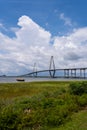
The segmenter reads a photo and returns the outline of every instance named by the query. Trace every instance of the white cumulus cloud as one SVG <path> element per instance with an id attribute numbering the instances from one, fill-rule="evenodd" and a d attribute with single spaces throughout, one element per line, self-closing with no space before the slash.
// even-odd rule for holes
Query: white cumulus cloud
<path id="1" fill-rule="evenodd" d="M 0 74 L 15 75 L 23 74 L 33 70 L 33 66 L 36 61 L 38 69 L 49 69 L 49 64 L 50 58 L 53 54 L 54 58 L 54 61 L 56 65 L 56 68 L 79 67 L 87 67 L 87 56 L 86 58 L 87 52 L 87 27 L 76 29 L 74 29 L 72 33 L 64 36 L 57 36 L 53 37 L 49 31 L 47 31 L 36 23 L 29 17 L 24 15 L 19 18 L 18 21 L 17 26 L 18 24 L 18 28 L 14 29 L 16 28 L 12 27 L 15 34 L 15 37 L 12 38 L 0 32 Z"/>

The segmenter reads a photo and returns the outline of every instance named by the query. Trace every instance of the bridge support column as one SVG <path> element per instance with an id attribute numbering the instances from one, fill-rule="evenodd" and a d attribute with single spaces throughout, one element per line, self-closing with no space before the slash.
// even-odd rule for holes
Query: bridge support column
<path id="1" fill-rule="evenodd" d="M 37 77 L 37 68 L 36 63 L 34 63 L 33 72 L 33 77 Z"/>
<path id="2" fill-rule="evenodd" d="M 33 77 L 37 77 L 37 72 L 34 72 L 33 75 Z"/>
<path id="3" fill-rule="evenodd" d="M 82 69 L 80 69 L 80 78 L 82 78 Z"/>
<path id="4" fill-rule="evenodd" d="M 50 77 L 54 78 L 55 76 L 55 70 L 49 70 L 50 76 Z"/>
<path id="5" fill-rule="evenodd" d="M 64 78 L 69 78 L 69 69 L 64 69 Z"/>
<path id="6" fill-rule="evenodd" d="M 76 78 L 76 69 L 71 69 L 71 78 Z"/>
<path id="7" fill-rule="evenodd" d="M 83 68 L 81 69 L 80 70 L 80 78 L 86 78 L 85 71 L 87 69 Z"/>
<path id="8" fill-rule="evenodd" d="M 50 62 L 49 71 L 50 77 L 54 78 L 55 76 L 55 70 L 56 72 L 55 67 L 55 65 L 53 56 L 51 56 Z"/>

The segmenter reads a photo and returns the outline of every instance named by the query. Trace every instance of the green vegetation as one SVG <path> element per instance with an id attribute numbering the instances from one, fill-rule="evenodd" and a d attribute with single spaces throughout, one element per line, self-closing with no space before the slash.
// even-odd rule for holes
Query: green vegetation
<path id="1" fill-rule="evenodd" d="M 82 117 L 85 116 L 84 112 L 82 113 L 81 109 L 85 109 L 87 105 L 87 82 L 35 82 L 31 83 L 12 83 L 0 84 L 0 126 L 1 130 L 61 130 L 66 128 L 68 130 L 75 130 L 75 126 L 74 128 L 73 126 L 74 122 L 79 121 L 73 119 L 73 118 L 77 119 L 74 117 L 81 114 L 79 114 L 81 110 L 81 113 Z M 73 125 L 72 126 L 74 129 L 68 129 L 69 125 Z M 87 126 L 85 124 L 85 126 L 87 130 Z M 68 122 L 72 121 L 72 123 L 70 123 Z M 79 116 L 79 120 L 80 118 L 81 116 Z M 77 129 L 80 130 L 82 129 Z"/>
<path id="2" fill-rule="evenodd" d="M 77 113 L 73 114 L 71 118 L 73 120 L 71 120 L 67 122 L 65 122 L 67 123 L 62 125 L 58 128 L 53 128 L 49 130 L 87 130 L 87 109 L 85 110 L 80 111 Z"/>
<path id="3" fill-rule="evenodd" d="M 81 94 L 87 93 L 87 82 L 78 82 L 74 83 L 71 83 L 70 86 L 70 90 L 71 94 L 79 95 L 83 95 Z"/>

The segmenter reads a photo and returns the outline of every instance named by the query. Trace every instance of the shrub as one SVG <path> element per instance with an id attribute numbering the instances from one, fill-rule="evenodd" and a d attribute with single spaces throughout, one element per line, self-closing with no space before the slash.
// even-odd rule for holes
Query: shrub
<path id="1" fill-rule="evenodd" d="M 14 109 L 10 106 L 5 108 L 4 108 L 0 114 L 0 126 L 1 130 L 4 130 L 2 129 L 7 130 L 16 130 L 17 129 L 17 125 L 19 121 L 18 117 L 19 119 L 18 114 L 18 112 L 13 110 Z"/>
<path id="2" fill-rule="evenodd" d="M 84 95 L 79 96 L 77 100 L 78 105 L 82 107 L 85 107 L 87 104 L 87 94 L 82 94 Z"/>
<path id="3" fill-rule="evenodd" d="M 72 82 L 74 83 L 70 83 L 69 87 L 70 89 L 70 93 L 73 94 L 77 95 L 81 95 L 85 93 L 87 93 L 87 82 Z"/>

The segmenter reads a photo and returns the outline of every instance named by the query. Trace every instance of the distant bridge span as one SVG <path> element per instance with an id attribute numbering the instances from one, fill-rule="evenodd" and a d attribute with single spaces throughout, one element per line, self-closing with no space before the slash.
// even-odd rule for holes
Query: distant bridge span
<path id="1" fill-rule="evenodd" d="M 71 68 L 57 69 L 53 68 L 55 69 L 52 69 L 42 70 L 31 72 L 20 76 L 27 76 L 32 77 L 30 76 L 35 77 L 47 77 L 47 75 L 39 75 L 42 73 L 47 72 L 48 73 L 48 77 L 52 77 L 53 78 L 57 77 L 68 78 L 87 78 L 87 68 Z M 62 72 L 62 76 L 61 74 Z"/>
<path id="2" fill-rule="evenodd" d="M 50 61 L 49 69 L 45 70 L 41 70 L 37 71 L 36 64 L 35 62 L 34 65 L 33 72 L 31 72 L 20 76 L 29 76 L 32 77 L 30 76 L 35 77 L 50 77 L 55 78 L 55 77 L 70 78 L 87 78 L 87 67 L 83 68 L 68 68 L 56 69 L 55 66 L 54 59 L 52 55 Z M 45 76 L 44 73 L 44 72 L 46 72 Z M 41 74 L 42 72 L 42 76 Z M 47 74 L 48 72 L 48 76 Z"/>

